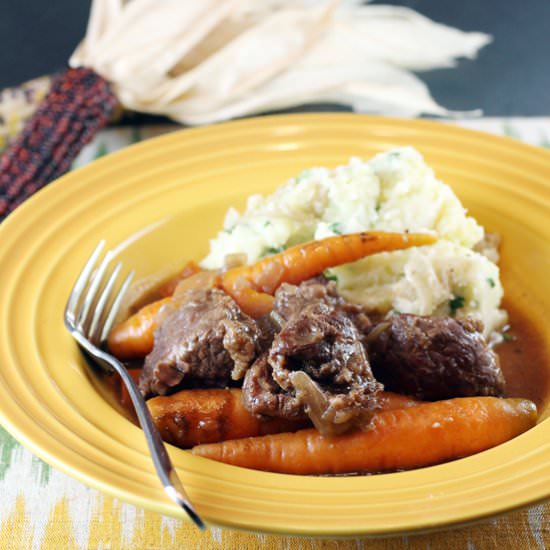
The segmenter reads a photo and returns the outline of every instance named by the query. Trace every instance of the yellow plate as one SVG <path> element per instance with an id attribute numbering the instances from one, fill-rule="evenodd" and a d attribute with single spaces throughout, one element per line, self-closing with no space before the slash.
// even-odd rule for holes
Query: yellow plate
<path id="1" fill-rule="evenodd" d="M 314 165 L 334 166 L 354 155 L 366 157 L 392 147 L 410 144 L 418 148 L 441 179 L 450 184 L 481 223 L 503 235 L 503 255 L 509 266 L 504 283 L 522 289 L 524 302 L 532 307 L 549 335 L 550 274 L 550 153 L 512 141 L 432 122 L 399 120 L 343 114 L 266 117 L 179 132 L 130 147 L 61 178 L 23 205 L 0 228 L 0 421 L 20 441 L 47 462 L 87 484 L 125 500 L 170 516 L 183 515 L 166 497 L 155 474 L 140 430 L 111 408 L 91 382 L 81 356 L 62 323 L 63 308 L 74 279 L 97 242 L 104 237 L 125 264 L 142 276 L 186 258 L 199 258 L 207 252 L 208 238 L 215 234 L 229 205 L 241 207 L 250 192 L 268 192 L 302 169 Z M 543 499 L 550 495 L 550 421 L 546 420 L 512 441 L 472 457 L 429 468 L 368 477 L 322 478 L 271 474 L 222 465 L 173 448 L 172 455 L 191 498 L 204 518 L 213 523 L 258 531 L 339 536 L 413 531 L 469 521 Z"/>

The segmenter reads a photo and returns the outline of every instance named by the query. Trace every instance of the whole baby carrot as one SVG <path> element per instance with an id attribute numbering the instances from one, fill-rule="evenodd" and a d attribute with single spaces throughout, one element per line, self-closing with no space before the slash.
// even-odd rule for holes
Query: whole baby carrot
<path id="1" fill-rule="evenodd" d="M 233 439 L 298 430 L 311 425 L 310 420 L 288 420 L 277 418 L 260 419 L 248 411 L 243 405 L 241 389 L 234 389 L 197 389 L 183 390 L 169 396 L 158 396 L 147 401 L 152 417 L 164 440 L 182 448 L 186 448 L 203 443 L 213 443 Z M 415 406 L 421 403 L 413 398 L 389 392 L 381 392 L 378 397 L 381 409 L 386 410 Z"/>
<path id="2" fill-rule="evenodd" d="M 536 406 L 531 401 L 523 399 L 503 399 L 491 397 L 470 397 L 422 404 L 409 408 L 379 412 L 366 430 L 332 437 L 324 437 L 314 429 L 307 429 L 292 433 L 284 433 L 197 446 L 192 449 L 193 454 L 239 466 L 273 472 L 300 474 L 335 474 L 355 472 L 377 472 L 426 466 L 477 453 L 506 441 L 534 426 L 537 416 Z"/>
<path id="3" fill-rule="evenodd" d="M 229 270 L 222 276 L 222 288 L 232 296 L 244 312 L 254 317 L 258 317 L 267 313 L 272 309 L 273 301 L 272 295 L 283 282 L 296 284 L 320 274 L 326 269 L 355 261 L 372 254 L 431 244 L 436 241 L 436 237 L 429 234 L 415 234 L 380 232 L 361 232 L 330 237 L 297 245 L 271 256 L 265 258 L 251 265 L 240 266 Z"/>

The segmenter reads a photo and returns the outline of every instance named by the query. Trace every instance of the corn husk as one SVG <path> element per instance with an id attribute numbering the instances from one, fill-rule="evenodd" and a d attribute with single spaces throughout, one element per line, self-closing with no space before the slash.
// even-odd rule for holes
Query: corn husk
<path id="1" fill-rule="evenodd" d="M 454 66 L 459 57 L 474 58 L 479 50 L 492 39 L 484 33 L 464 32 L 434 22 L 410 9 L 396 6 L 366 5 L 350 0 L 297 1 L 209 0 L 194 2 L 143 0 L 94 0 L 86 36 L 70 60 L 71 65 L 91 67 L 112 83 L 121 102 L 129 109 L 165 115 L 186 124 L 203 124 L 311 102 L 334 102 L 348 104 L 358 111 L 410 116 L 422 113 L 445 116 L 456 115 L 435 102 L 426 86 L 412 71 Z"/>

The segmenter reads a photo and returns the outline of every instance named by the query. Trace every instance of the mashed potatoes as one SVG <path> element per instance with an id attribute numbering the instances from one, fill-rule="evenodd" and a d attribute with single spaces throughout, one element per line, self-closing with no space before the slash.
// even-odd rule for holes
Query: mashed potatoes
<path id="1" fill-rule="evenodd" d="M 334 169 L 316 168 L 305 170 L 267 197 L 256 195 L 250 197 L 244 215 L 231 208 L 227 213 L 223 229 L 210 244 L 210 253 L 202 262 L 203 267 L 213 269 L 222 267 L 226 254 L 245 253 L 250 263 L 297 243 L 338 234 L 372 230 L 408 232 L 435 231 L 440 239 L 435 245 L 375 255 L 352 264 L 329 270 L 326 274 L 336 280 L 341 293 L 350 300 L 364 304 L 371 310 L 383 313 L 393 311 L 421 314 L 473 316 L 483 321 L 487 336 L 506 321 L 506 313 L 498 308 L 503 294 L 498 267 L 488 257 L 495 257 L 496 251 L 489 248 L 484 255 L 473 250 L 474 245 L 484 239 L 484 230 L 473 218 L 469 217 L 450 187 L 439 181 L 418 151 L 409 146 L 377 155 L 367 162 L 354 158 L 346 165 Z"/>

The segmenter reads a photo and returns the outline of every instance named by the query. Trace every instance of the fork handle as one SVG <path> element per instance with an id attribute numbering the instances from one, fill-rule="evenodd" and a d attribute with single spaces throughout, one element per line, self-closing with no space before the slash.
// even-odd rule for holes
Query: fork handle
<path id="1" fill-rule="evenodd" d="M 153 421 L 151 415 L 143 397 L 134 381 L 126 369 L 121 363 L 109 356 L 109 362 L 117 372 L 126 386 L 138 417 L 139 422 L 145 434 L 146 440 L 151 453 L 154 465 L 165 491 L 172 500 L 182 507 L 197 526 L 202 530 L 206 529 L 205 525 L 191 504 L 170 458 L 165 445 L 156 426 Z"/>
<path id="2" fill-rule="evenodd" d="M 165 491 L 172 500 L 185 510 L 196 526 L 203 530 L 207 528 L 191 504 L 169 456 L 165 445 L 156 426 L 153 421 L 148 408 L 136 384 L 122 363 L 112 356 L 96 349 L 91 349 L 88 341 L 77 333 L 74 333 L 80 344 L 95 357 L 103 361 L 115 370 L 127 388 L 137 415 L 139 423 L 144 432 L 156 471 L 163 485 Z"/>

